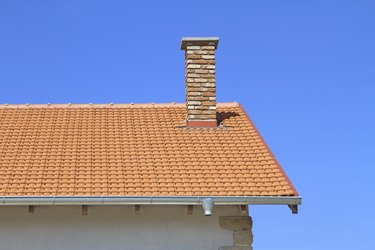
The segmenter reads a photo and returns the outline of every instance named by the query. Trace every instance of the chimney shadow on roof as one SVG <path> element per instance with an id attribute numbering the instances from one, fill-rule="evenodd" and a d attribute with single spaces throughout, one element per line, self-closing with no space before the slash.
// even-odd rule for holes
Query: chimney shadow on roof
<path id="1" fill-rule="evenodd" d="M 216 115 L 218 123 L 218 125 L 222 124 L 225 120 L 230 119 L 232 117 L 240 116 L 239 115 L 239 113 L 231 111 L 229 112 L 217 112 Z"/>

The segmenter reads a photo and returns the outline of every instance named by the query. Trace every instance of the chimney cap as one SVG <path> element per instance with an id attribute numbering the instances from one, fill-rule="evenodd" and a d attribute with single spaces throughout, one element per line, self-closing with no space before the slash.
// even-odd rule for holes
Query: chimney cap
<path id="1" fill-rule="evenodd" d="M 181 50 L 186 50 L 186 47 L 189 46 L 214 46 L 216 50 L 218 45 L 219 39 L 219 37 L 183 37 L 181 41 Z"/>

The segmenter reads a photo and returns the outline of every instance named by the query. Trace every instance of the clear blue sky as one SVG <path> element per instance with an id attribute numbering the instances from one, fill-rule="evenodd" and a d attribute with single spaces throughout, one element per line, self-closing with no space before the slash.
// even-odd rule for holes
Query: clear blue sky
<path id="1" fill-rule="evenodd" d="M 184 53 L 178 49 L 182 36 L 220 36 L 220 41 L 217 56 L 217 93 L 219 101 L 237 101 L 243 104 L 304 199 L 298 215 L 292 215 L 286 206 L 259 206 L 250 208 L 254 221 L 254 250 L 276 250 L 374 249 L 375 138 L 375 1 L 347 0 L 333 1 L 254 1 L 153 1 L 96 1 L 92 0 L 36 1 L 2 1 L 0 7 L 0 103 L 112 103 L 184 102 Z"/>

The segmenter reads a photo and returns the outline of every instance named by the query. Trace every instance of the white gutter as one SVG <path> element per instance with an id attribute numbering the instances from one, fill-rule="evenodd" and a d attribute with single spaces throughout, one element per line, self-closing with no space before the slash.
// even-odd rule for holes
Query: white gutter
<path id="1" fill-rule="evenodd" d="M 215 205 L 289 205 L 293 206 L 301 204 L 302 197 L 286 196 L 179 196 L 157 197 L 141 197 L 119 196 L 0 196 L 0 206 L 21 205 L 203 205 L 203 200 L 208 199 Z"/>

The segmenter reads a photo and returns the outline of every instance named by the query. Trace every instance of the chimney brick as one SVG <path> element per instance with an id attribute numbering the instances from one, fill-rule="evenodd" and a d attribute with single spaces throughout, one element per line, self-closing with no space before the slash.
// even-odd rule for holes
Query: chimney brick
<path id="1" fill-rule="evenodd" d="M 182 38 L 181 49 L 185 50 L 186 88 L 186 111 L 187 109 L 186 122 L 188 127 L 217 127 L 216 108 L 216 89 L 215 66 L 215 51 L 218 45 L 218 38 L 215 37 L 211 38 L 191 37 L 193 38 Z"/>

